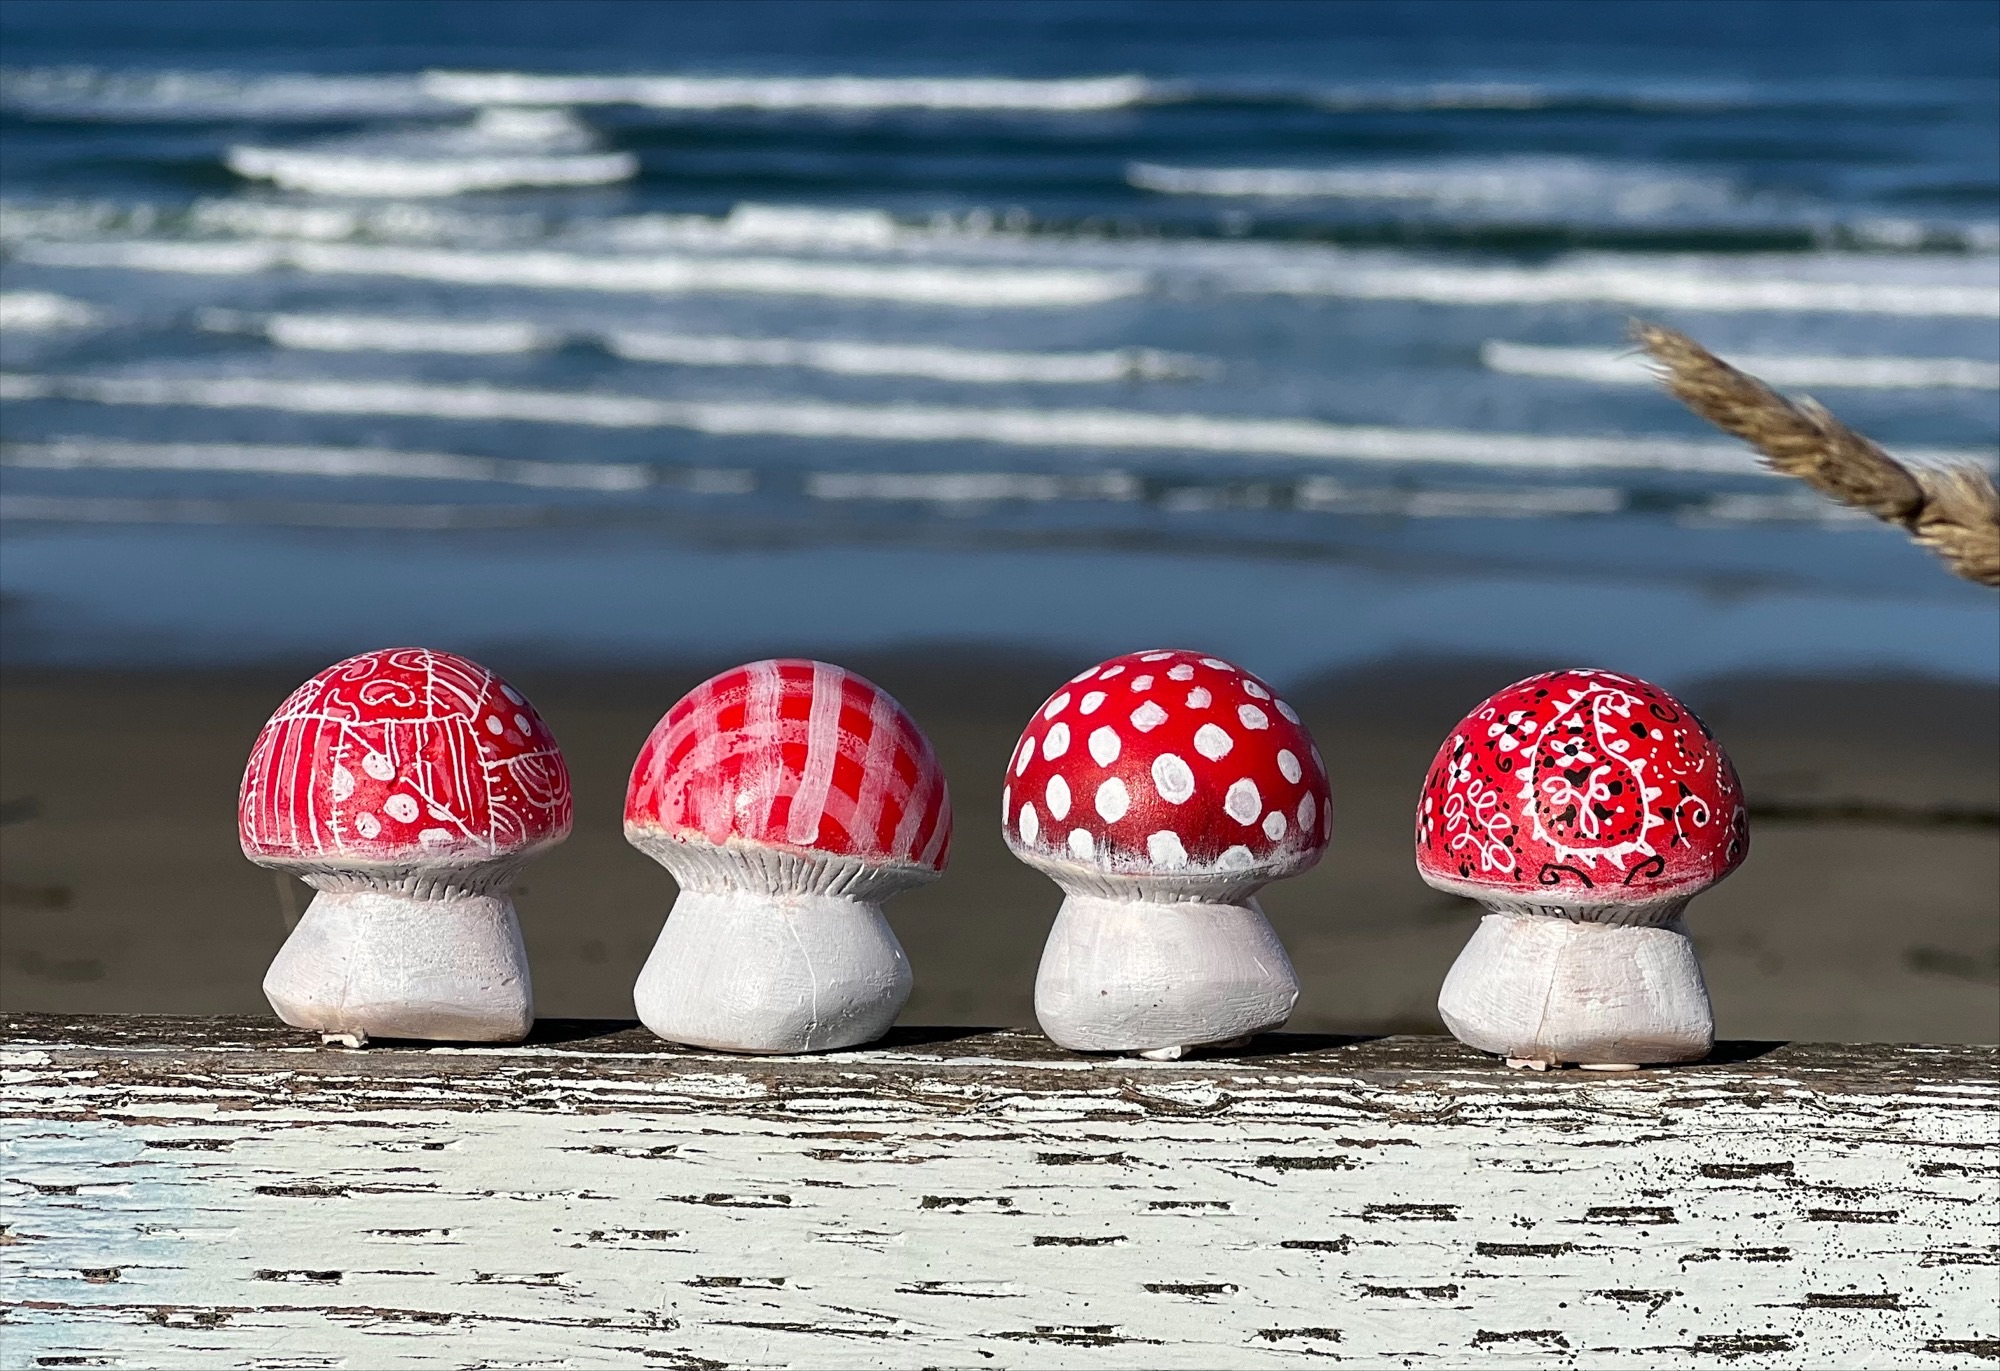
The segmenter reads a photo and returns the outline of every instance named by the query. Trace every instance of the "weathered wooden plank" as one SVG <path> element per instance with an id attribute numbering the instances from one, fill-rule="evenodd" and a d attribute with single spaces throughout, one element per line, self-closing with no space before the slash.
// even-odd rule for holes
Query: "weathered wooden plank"
<path id="1" fill-rule="evenodd" d="M 1992 1048 L 1725 1044 L 1712 1064 L 1627 1075 L 1511 1072 L 1446 1040 L 1268 1038 L 1227 1057 L 1174 1064 L 1074 1057 L 1027 1033 L 902 1032 L 874 1049 L 809 1058 L 749 1059 L 678 1050 L 618 1025 L 546 1023 L 520 1048 L 320 1050 L 308 1035 L 251 1020 L 71 1019 L 3 1018 L 6 1126 L 0 1356 L 7 1366 L 1260 1366 L 1335 1360 L 1362 1366 L 1981 1366 L 2000 1361 L 2000 1055 Z"/>

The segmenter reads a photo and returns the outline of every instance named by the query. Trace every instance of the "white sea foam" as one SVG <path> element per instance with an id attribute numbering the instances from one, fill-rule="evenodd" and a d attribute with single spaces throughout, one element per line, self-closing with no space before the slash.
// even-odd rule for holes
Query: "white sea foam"
<path id="1" fill-rule="evenodd" d="M 1324 512 L 1431 517 L 1530 518 L 1618 513 L 1627 506 L 1627 494 L 1618 488 L 1599 486 L 1552 486 L 1510 490 L 1403 489 L 1394 487 L 1359 486 L 1329 477 L 1311 477 L 1299 482 L 1293 495 L 1296 508 Z"/>
<path id="2" fill-rule="evenodd" d="M 197 317 L 202 328 L 215 332 L 260 334 L 282 347 L 326 351 L 373 351 L 486 355 L 509 355 L 543 350 L 561 344 L 564 334 L 521 321 L 477 321 L 374 316 L 289 314 L 260 315 L 208 309 Z"/>
<path id="3" fill-rule="evenodd" d="M 1763 469 L 1736 443 L 1659 437 L 1607 437 L 1341 425 L 1301 419 L 1263 419 L 1105 409 L 1044 409 L 851 405 L 809 401 L 685 402 L 634 396 L 444 384 L 187 376 L 103 377 L 0 373 L 0 400 L 62 399 L 99 403 L 544 423 L 631 429 L 672 428 L 712 434 L 925 443 L 966 442 L 1055 449 L 1154 450 L 1389 463 L 1445 463 L 1509 469 L 1624 469 L 1756 473 Z M 1974 449 L 1898 448 L 1899 455 L 1921 461 L 1993 463 L 1992 453 Z"/>
<path id="4" fill-rule="evenodd" d="M 1553 157 L 1513 157 L 1351 166 L 1342 168 L 1205 168 L 1136 163 L 1127 168 L 1126 180 L 1135 187 L 1167 193 L 1226 197 L 1311 198 L 1418 203 L 1450 211 L 1484 210 L 1549 215 L 1599 212 L 1619 219 L 1645 219 L 1676 211 L 1727 209 L 1740 198 L 1726 178 L 1668 174 L 1659 168 Z"/>
<path id="5" fill-rule="evenodd" d="M 341 118 L 405 116 L 446 111 L 452 106 L 425 92 L 417 75 L 244 74 L 194 71 L 126 72 L 72 67 L 8 71 L 0 81 L 0 108 L 73 118 L 142 121 L 233 119 L 310 122 Z"/>
<path id="6" fill-rule="evenodd" d="M 737 108 L 776 111 L 927 109 L 945 111 L 1087 112 L 1125 107 L 1145 100 L 1155 88 L 1138 75 L 1039 80 L 996 78 L 767 77 L 604 75 L 560 76 L 513 72 L 431 72 L 421 77 L 421 90 L 434 99 L 462 104 L 626 104 L 658 109 L 699 111 Z"/>
<path id="7" fill-rule="evenodd" d="M 268 180 L 285 189 L 317 194 L 357 196 L 442 196 L 518 187 L 601 186 L 631 178 L 638 170 L 638 160 L 630 153 L 463 156 L 455 158 L 405 157 L 249 146 L 231 147 L 225 159 L 229 169 L 246 178 Z"/>
<path id="8" fill-rule="evenodd" d="M 212 274 L 253 274 L 283 267 L 318 274 L 386 276 L 461 284 L 646 294 L 717 292 L 805 295 L 967 308 L 1039 308 L 1091 306 L 1145 290 L 1146 278 L 1137 272 L 832 261 L 790 257 L 601 256 L 549 250 L 489 251 L 365 244 L 261 240 L 226 242 L 121 241 L 20 243 L 20 258 L 42 264 Z"/>
<path id="9" fill-rule="evenodd" d="M 326 140 L 299 147 L 236 146 L 227 151 L 226 164 L 240 176 L 271 181 L 283 188 L 317 194 L 381 197 L 433 197 L 514 187 L 598 186 L 631 178 L 638 171 L 638 158 L 627 152 L 601 152 L 590 129 L 563 110 L 498 108 L 483 110 L 469 125 Z"/>
<path id="10" fill-rule="evenodd" d="M 38 291 L 0 291 L 0 331 L 34 332 L 85 327 L 99 320 L 100 312 L 88 304 L 55 293 Z"/>
<path id="11" fill-rule="evenodd" d="M 1933 388 L 2000 389 L 2000 363 L 1971 358 L 1762 354 L 1729 353 L 1724 359 L 1772 384 L 1842 388 Z M 1481 346 L 1481 362 L 1489 369 L 1506 374 L 1573 379 L 1618 386 L 1649 386 L 1657 384 L 1657 374 L 1641 352 L 1529 345 L 1491 339 Z"/>
<path id="12" fill-rule="evenodd" d="M 809 497 L 829 501 L 919 502 L 951 506 L 976 505 L 998 502 L 1129 501 L 1139 499 L 1144 489 L 1137 477 L 1119 471 L 1081 475 L 994 472 L 915 473 L 895 472 L 817 472 L 808 474 L 805 487 Z"/>
<path id="13" fill-rule="evenodd" d="M 641 332 L 618 332 L 605 336 L 606 347 L 628 360 L 719 367 L 794 367 L 848 375 L 902 375 L 975 384 L 1043 383 L 1084 384 L 1181 378 L 1206 374 L 1211 368 L 1201 359 L 1141 347 L 1087 352 L 1037 352 L 964 349 L 939 345 L 897 345 L 854 340 L 806 340 L 687 335 Z"/>
<path id="14" fill-rule="evenodd" d="M 1213 367 L 1202 359 L 1144 347 L 1082 352 L 1036 352 L 963 349 L 941 345 L 880 344 L 863 340 L 810 340 L 629 331 L 600 334 L 549 329 L 524 321 L 477 321 L 375 316 L 286 314 L 260 315 L 209 309 L 198 316 L 201 327 L 216 332 L 258 334 L 283 347 L 325 351 L 371 351 L 489 355 L 517 354 L 550 349 L 571 341 L 594 342 L 626 360 L 706 367 L 788 367 L 851 375 L 903 375 L 976 384 L 1044 383 L 1086 384 L 1183 378 L 1209 374 Z"/>
<path id="15" fill-rule="evenodd" d="M 1853 313 L 1930 317 L 2000 317 L 2000 287 L 1989 283 L 1832 279 L 1820 276 L 1749 275 L 1709 260 L 1644 262 L 1607 257 L 1575 257 L 1540 266 L 1385 265 L 1332 263 L 1289 267 L 1273 263 L 1235 276 L 1238 288 L 1250 291 L 1477 306 L 1585 303 L 1716 312 L 1760 311 Z"/>
<path id="16" fill-rule="evenodd" d="M 60 470 L 100 469 L 250 474 L 334 478 L 379 478 L 487 482 L 543 488 L 563 488 L 609 492 L 636 490 L 655 484 L 653 467 L 634 463 L 564 463 L 494 459 L 453 454 L 365 448 L 187 443 L 146 443 L 93 439 L 73 439 L 47 443 L 0 444 L 0 466 Z"/>

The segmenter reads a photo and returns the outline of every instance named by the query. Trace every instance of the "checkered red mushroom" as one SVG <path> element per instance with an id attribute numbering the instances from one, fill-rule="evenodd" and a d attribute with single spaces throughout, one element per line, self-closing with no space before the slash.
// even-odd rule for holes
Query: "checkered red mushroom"
<path id="1" fill-rule="evenodd" d="M 1068 894 L 1037 978 L 1037 1013 L 1052 1039 L 1077 1049 L 1177 1052 L 1276 1026 L 1288 1016 L 1298 990 L 1289 961 L 1251 896 L 1269 881 L 1301 872 L 1318 862 L 1330 835 L 1329 791 L 1323 762 L 1299 716 L 1259 678 L 1218 657 L 1190 651 L 1154 650 L 1116 657 L 1075 676 L 1036 711 L 1010 758 L 1003 796 L 1004 837 L 1018 857 L 1048 874 Z"/>
<path id="2" fill-rule="evenodd" d="M 370 1035 L 491 1040 L 523 1037 L 532 1021 L 530 982 L 509 886 L 524 860 L 567 836 L 571 823 L 571 793 L 562 755 L 548 727 L 522 695 L 484 667 L 453 654 L 418 647 L 367 652 L 328 667 L 296 690 L 258 734 L 238 800 L 240 845 L 253 862 L 297 874 L 320 891 L 273 964 L 264 989 L 286 1022 L 358 1043 Z"/>
<path id="3" fill-rule="evenodd" d="M 945 779 L 926 738 L 891 695 L 838 665 L 804 660 L 768 660 L 737 667 L 702 683 L 667 712 L 644 744 L 633 768 L 625 806 L 626 837 L 673 872 L 682 892 L 635 989 L 640 1016 L 656 1033 L 675 1041 L 739 1051 L 786 1052 L 854 1045 L 886 1032 L 910 992 L 908 962 L 878 907 L 891 894 L 939 876 L 948 860 L 952 813 Z"/>
<path id="4" fill-rule="evenodd" d="M 1681 913 L 1691 898 L 1732 873 L 1748 853 L 1748 828 L 1741 786 L 1725 753 L 1699 718 L 1666 691 L 1632 677 L 1591 669 L 1537 675 L 1504 688 L 1473 710 L 1445 740 L 1427 776 L 1416 818 L 1417 865 L 1426 883 L 1480 901 L 1491 910 L 1446 979 L 1439 1006 L 1446 1023 L 1462 1040 L 1524 1064 L 1629 1065 L 1700 1058 L 1713 1042 L 1712 1013 Z"/>

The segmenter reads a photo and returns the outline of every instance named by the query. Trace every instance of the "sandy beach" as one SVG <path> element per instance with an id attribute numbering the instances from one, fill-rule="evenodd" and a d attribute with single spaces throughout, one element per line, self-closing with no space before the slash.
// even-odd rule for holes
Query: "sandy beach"
<path id="1" fill-rule="evenodd" d="M 1681 688 L 1732 751 L 1754 806 L 1752 857 L 1731 881 L 1696 902 L 1689 914 L 1725 1038 L 1988 1041 L 2000 1036 L 2000 849 L 1991 815 L 2000 799 L 2000 725 L 1990 688 L 1899 677 L 1866 679 L 1719 678 Z M 5 871 L 0 997 L 6 1009 L 81 1012 L 265 1013 L 260 976 L 311 891 L 246 863 L 237 849 L 233 807 L 242 764 L 256 729 L 310 667 L 205 674 L 15 671 L 0 679 L 0 852 Z M 1408 823 L 1413 794 L 1437 743 L 1468 706 L 1537 663 L 1406 661 L 1302 684 L 1289 693 L 1319 741 L 1334 779 L 1333 847 L 1316 871 L 1267 890 L 1263 902 L 1293 955 L 1305 989 L 1292 1027 L 1312 1032 L 1437 1032 L 1436 987 L 1474 924 L 1474 906 L 1423 887 L 1412 867 Z M 905 1023 L 1030 1024 L 1033 971 L 1059 892 L 1007 853 L 995 823 L 1003 763 L 1022 723 L 1051 687 L 1087 663 L 944 649 L 849 661 L 898 696 L 930 734 L 952 784 L 959 824 L 948 877 L 888 907 L 918 975 Z M 577 789 L 575 836 L 527 872 L 518 896 L 543 1016 L 630 1016 L 629 988 L 673 897 L 669 877 L 623 842 L 618 816 L 629 762 L 660 712 L 721 662 L 646 673 L 583 675 L 493 662 L 531 696 L 561 738 Z"/>

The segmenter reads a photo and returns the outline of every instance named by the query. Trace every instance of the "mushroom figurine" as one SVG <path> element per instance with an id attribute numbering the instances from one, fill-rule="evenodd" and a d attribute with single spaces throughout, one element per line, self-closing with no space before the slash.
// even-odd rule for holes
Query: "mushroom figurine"
<path id="1" fill-rule="evenodd" d="M 1698 961 L 1681 916 L 1690 899 L 1730 874 L 1748 853 L 1748 827 L 1741 786 L 1728 758 L 1699 717 L 1664 691 L 1638 679 L 1597 670 L 1566 670 L 1532 677 L 1497 692 L 1464 719 L 1442 746 L 1426 778 L 1416 818 L 1416 854 L 1420 876 L 1435 889 L 1477 900 L 1489 910 L 1450 971 L 1440 992 L 1439 1012 L 1451 1033 L 1470 1046 L 1503 1056 L 1510 1066 L 1544 1069 L 1567 1062 L 1603 1071 L 1701 1059 L 1713 1046 L 1713 1017 Z"/>
<path id="2" fill-rule="evenodd" d="M 241 849 L 254 863 L 296 875 L 318 891 L 271 965 L 262 988 L 281 1020 L 357 1048 L 373 1037 L 518 1042 L 533 1025 L 531 982 L 510 885 L 531 856 L 564 840 L 571 828 L 571 785 L 558 744 L 531 704 L 496 675 L 466 658 L 420 647 L 362 653 L 331 666 L 302 685 L 267 722 L 253 746 L 239 797 Z"/>
<path id="3" fill-rule="evenodd" d="M 923 733 L 890 694 L 838 666 L 810 660 L 765 660 L 727 670 L 689 692 L 658 722 L 636 759 L 626 796 L 626 839 L 667 868 L 681 889 L 634 989 L 637 1014 L 651 1031 L 670 1041 L 736 1052 L 773 1054 L 836 1049 L 873 1041 L 889 1029 L 911 993 L 911 968 L 880 907 L 887 897 L 939 877 L 947 862 L 952 814 L 944 775 Z"/>
<path id="4" fill-rule="evenodd" d="M 1322 761 L 1298 715 L 1257 678 L 1225 660 L 1193 652 L 1158 650 L 1115 657 L 1073 678 L 1036 711 L 1010 760 L 1003 796 L 1004 837 L 1017 857 L 1054 879 L 1065 895 L 1042 955 L 1035 988 L 1036 1017 L 1051 1040 L 1072 1050 L 1127 1052 L 1170 1061 L 1197 1047 L 1232 1044 L 1287 1021 L 1300 989 L 1288 955 L 1253 896 L 1261 886 L 1315 865 L 1331 833 L 1328 786 Z"/>

